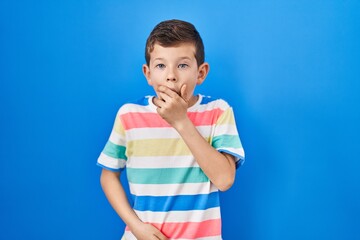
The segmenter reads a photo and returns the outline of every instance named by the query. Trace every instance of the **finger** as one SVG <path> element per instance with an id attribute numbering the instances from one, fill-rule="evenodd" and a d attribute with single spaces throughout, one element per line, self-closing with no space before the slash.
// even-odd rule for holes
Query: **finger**
<path id="1" fill-rule="evenodd" d="M 163 240 L 167 240 L 168 239 L 159 229 L 155 228 L 155 230 L 154 237 L 155 235 L 158 239 Z"/>
<path id="2" fill-rule="evenodd" d="M 160 240 L 167 240 L 169 239 L 165 236 L 164 236 L 160 231 L 155 234 L 157 235 L 154 234 L 155 237 Z"/>
<path id="3" fill-rule="evenodd" d="M 152 235 L 154 236 L 156 240 L 161 240 L 161 238 L 154 234 Z"/>
<path id="4" fill-rule="evenodd" d="M 188 98 L 186 90 L 187 87 L 185 83 L 181 88 L 180 91 L 181 96 L 180 94 L 180 96 L 187 102 L 188 102 Z"/>
<path id="5" fill-rule="evenodd" d="M 164 100 L 160 99 L 162 98 L 155 97 L 153 100 L 153 102 L 156 106 L 160 108 L 164 106 L 165 103 Z"/>
<path id="6" fill-rule="evenodd" d="M 158 93 L 160 98 L 165 102 L 169 102 L 172 98 L 175 98 L 168 95 L 169 94 L 162 92 L 160 92 Z"/>
<path id="7" fill-rule="evenodd" d="M 169 96 L 173 98 L 179 95 L 177 92 L 165 86 L 159 86 L 158 91 L 162 93 L 164 93 Z"/>

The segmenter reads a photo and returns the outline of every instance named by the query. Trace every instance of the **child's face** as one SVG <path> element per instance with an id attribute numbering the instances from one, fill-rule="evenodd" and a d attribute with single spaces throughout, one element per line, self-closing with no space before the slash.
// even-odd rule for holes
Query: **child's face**
<path id="1" fill-rule="evenodd" d="M 195 55 L 195 48 L 194 44 L 189 43 L 186 43 L 171 47 L 163 47 L 155 43 L 153 51 L 150 54 L 150 59 L 149 66 L 143 64 L 143 72 L 148 82 L 154 89 L 159 97 L 157 90 L 159 86 L 165 86 L 181 96 L 181 92 L 180 91 L 183 85 L 186 85 L 186 92 L 187 100 L 191 105 L 196 102 L 196 98 L 194 95 L 194 91 L 195 87 L 204 81 L 209 70 L 209 65 L 205 63 L 198 67 Z"/>

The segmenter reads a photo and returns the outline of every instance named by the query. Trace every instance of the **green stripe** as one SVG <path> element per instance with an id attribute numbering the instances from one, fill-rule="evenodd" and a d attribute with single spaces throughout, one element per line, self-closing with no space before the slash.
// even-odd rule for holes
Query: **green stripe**
<path id="1" fill-rule="evenodd" d="M 108 141 L 104 148 L 103 153 L 109 156 L 114 158 L 118 158 L 127 160 L 127 158 L 125 154 L 126 148 L 123 146 L 117 145 L 109 141 Z"/>
<path id="2" fill-rule="evenodd" d="M 212 145 L 215 149 L 227 147 L 234 148 L 242 148 L 242 145 L 238 136 L 236 135 L 221 135 L 213 138 L 212 143 Z"/>
<path id="3" fill-rule="evenodd" d="M 208 178 L 199 167 L 192 167 L 190 168 L 155 168 L 151 169 L 133 168 L 127 168 L 127 173 L 128 181 L 132 183 L 139 184 L 165 184 L 188 183 L 197 183 L 206 182 L 210 180 Z"/>

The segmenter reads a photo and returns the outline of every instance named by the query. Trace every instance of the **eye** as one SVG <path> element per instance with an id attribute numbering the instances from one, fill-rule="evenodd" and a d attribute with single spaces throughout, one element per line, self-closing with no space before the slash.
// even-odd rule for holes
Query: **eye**
<path id="1" fill-rule="evenodd" d="M 154 67 L 161 69 L 165 68 L 165 65 L 163 64 L 158 64 Z"/>
<path id="2" fill-rule="evenodd" d="M 188 66 L 188 64 L 180 64 L 179 63 L 178 68 L 183 69 L 187 68 Z"/>

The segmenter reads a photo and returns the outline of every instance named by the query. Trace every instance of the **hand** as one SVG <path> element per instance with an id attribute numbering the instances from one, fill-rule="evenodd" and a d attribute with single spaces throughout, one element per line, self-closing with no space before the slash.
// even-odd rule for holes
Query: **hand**
<path id="1" fill-rule="evenodd" d="M 136 227 L 131 228 L 132 233 L 133 233 L 138 240 L 168 240 L 168 238 L 157 229 L 157 228 L 150 224 L 145 223 L 141 223 L 141 224 L 136 225 Z"/>
<path id="2" fill-rule="evenodd" d="M 186 92 L 186 85 L 183 85 L 180 90 L 180 95 L 176 92 L 165 86 L 160 86 L 157 90 L 159 97 L 154 99 L 154 104 L 158 107 L 157 111 L 161 117 L 174 127 L 176 123 L 187 118 L 188 98 Z"/>

